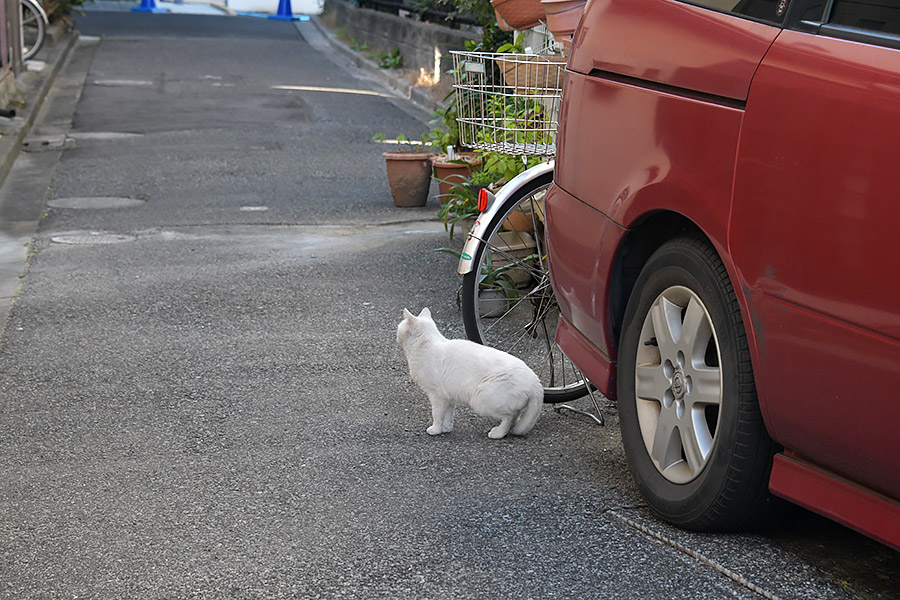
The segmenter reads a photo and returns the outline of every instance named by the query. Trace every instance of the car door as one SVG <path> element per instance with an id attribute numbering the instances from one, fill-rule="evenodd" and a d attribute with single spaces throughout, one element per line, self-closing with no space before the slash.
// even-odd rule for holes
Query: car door
<path id="1" fill-rule="evenodd" d="M 750 324 L 756 343 L 755 369 L 760 398 L 772 436 L 798 456 L 889 495 L 900 498 L 900 456 L 896 433 L 900 408 L 900 270 L 900 169 L 900 8 L 890 8 L 883 2 L 835 0 L 828 14 L 812 15 L 778 37 L 755 75 L 748 98 L 739 147 L 729 245 L 748 301 Z"/>

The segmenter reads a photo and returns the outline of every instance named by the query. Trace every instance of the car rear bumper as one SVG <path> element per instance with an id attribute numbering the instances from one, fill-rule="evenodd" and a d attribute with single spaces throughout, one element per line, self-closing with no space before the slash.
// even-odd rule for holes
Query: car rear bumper
<path id="1" fill-rule="evenodd" d="M 546 202 L 546 224 L 551 278 L 563 319 L 557 331 L 557 342 L 563 351 L 605 395 L 615 396 L 615 372 L 616 342 L 610 308 L 610 287 L 613 283 L 613 269 L 617 250 L 625 234 L 626 230 L 595 209 L 589 206 L 554 184 L 548 192 Z"/>

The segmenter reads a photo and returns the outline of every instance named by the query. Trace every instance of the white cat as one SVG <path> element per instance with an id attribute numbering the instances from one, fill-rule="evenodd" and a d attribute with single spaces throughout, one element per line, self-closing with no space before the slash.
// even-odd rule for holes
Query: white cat
<path id="1" fill-rule="evenodd" d="M 533 428 L 541 412 L 543 400 L 543 387 L 537 375 L 521 360 L 500 350 L 462 339 L 447 340 L 438 330 L 427 307 L 417 317 L 404 308 L 404 317 L 397 329 L 397 339 L 404 351 L 408 361 L 411 377 L 428 396 L 432 406 L 433 424 L 427 428 L 427 434 L 436 435 L 452 431 L 454 410 L 457 405 L 467 404 L 478 415 L 501 420 L 500 424 L 489 431 L 489 438 L 501 439 L 509 432 L 516 435 L 525 435 Z"/>

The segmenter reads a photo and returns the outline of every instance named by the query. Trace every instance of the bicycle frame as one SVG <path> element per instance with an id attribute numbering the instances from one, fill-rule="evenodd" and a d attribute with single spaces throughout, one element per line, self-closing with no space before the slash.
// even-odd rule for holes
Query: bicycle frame
<path id="1" fill-rule="evenodd" d="M 493 198 L 486 210 L 481 213 L 469 234 L 462 251 L 457 270 L 460 275 L 464 275 L 474 270 L 474 258 L 478 246 L 484 242 L 483 238 L 485 230 L 496 213 L 504 203 L 506 199 L 522 185 L 540 176 L 553 171 L 555 161 L 551 160 L 548 162 L 539 164 L 519 174 L 502 187 Z"/>

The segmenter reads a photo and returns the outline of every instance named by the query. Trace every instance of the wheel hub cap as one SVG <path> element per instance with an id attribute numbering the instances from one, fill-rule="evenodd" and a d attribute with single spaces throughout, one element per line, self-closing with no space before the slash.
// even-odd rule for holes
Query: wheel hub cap
<path id="1" fill-rule="evenodd" d="M 685 377 L 683 371 L 679 370 L 675 374 L 672 381 L 671 390 L 676 401 L 680 401 L 684 398 L 686 391 L 686 387 Z"/>
<path id="2" fill-rule="evenodd" d="M 719 348 L 711 318 L 699 296 L 686 287 L 674 286 L 663 291 L 649 307 L 640 334 L 635 370 L 635 398 L 638 420 L 644 443 L 651 461 L 665 478 L 675 483 L 687 483 L 699 475 L 711 455 L 718 427 L 718 417 L 722 399 L 722 375 L 719 358 Z"/>

